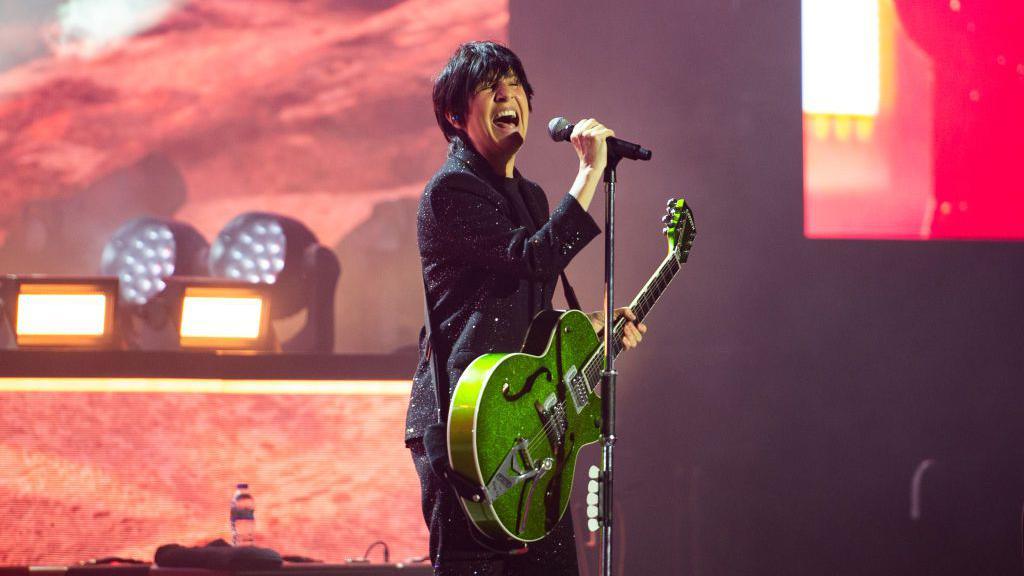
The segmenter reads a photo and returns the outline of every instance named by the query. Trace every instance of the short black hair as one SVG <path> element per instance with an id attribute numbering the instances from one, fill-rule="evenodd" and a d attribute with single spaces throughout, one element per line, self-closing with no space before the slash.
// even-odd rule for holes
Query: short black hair
<path id="1" fill-rule="evenodd" d="M 524 89 L 527 96 L 529 108 L 532 112 L 532 102 L 533 90 L 527 79 L 525 71 L 520 60 L 509 48 L 491 41 L 475 41 L 460 45 L 435 80 L 432 93 L 435 116 L 438 124 L 448 141 L 462 132 L 448 121 L 446 114 L 451 113 L 465 119 L 471 98 L 481 84 L 490 84 L 511 73 L 515 76 Z"/>

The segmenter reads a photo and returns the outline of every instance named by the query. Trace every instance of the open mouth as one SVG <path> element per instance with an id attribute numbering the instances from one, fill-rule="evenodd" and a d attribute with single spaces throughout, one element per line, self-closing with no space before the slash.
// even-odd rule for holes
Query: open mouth
<path id="1" fill-rule="evenodd" d="M 497 113 L 494 118 L 493 121 L 497 126 L 508 129 L 518 127 L 519 123 L 519 117 L 516 111 L 511 109 L 503 110 Z"/>

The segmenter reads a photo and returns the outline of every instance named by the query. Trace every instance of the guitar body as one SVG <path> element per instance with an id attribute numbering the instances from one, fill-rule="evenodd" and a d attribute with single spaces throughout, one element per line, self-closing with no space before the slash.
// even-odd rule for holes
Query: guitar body
<path id="1" fill-rule="evenodd" d="M 566 510 L 572 488 L 576 460 L 581 447 L 600 440 L 601 401 L 591 390 L 578 385 L 585 363 L 601 344 L 585 313 L 574 311 L 543 311 L 532 322 L 521 353 L 488 353 L 471 362 L 460 378 L 454 391 L 448 421 L 448 438 L 451 469 L 488 490 L 488 497 L 479 502 L 460 498 L 467 514 L 481 532 L 496 541 L 536 542 L 553 529 Z"/>

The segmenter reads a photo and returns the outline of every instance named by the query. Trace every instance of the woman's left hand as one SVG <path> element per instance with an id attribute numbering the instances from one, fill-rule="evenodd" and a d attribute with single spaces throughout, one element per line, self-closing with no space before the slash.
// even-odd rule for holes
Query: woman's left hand
<path id="1" fill-rule="evenodd" d="M 635 314 L 627 307 L 623 307 L 615 310 L 615 320 L 624 317 L 630 321 L 625 324 L 622 341 L 624 346 L 628 349 L 634 348 L 640 343 L 647 328 L 645 324 L 637 322 Z M 605 317 L 605 311 L 600 311 L 587 314 L 595 331 L 599 334 L 603 332 Z"/>

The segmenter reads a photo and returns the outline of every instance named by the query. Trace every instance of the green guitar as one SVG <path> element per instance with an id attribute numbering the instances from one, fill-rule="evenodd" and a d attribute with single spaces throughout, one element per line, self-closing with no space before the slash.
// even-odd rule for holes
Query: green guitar
<path id="1" fill-rule="evenodd" d="M 488 353 L 477 358 L 466 368 L 455 388 L 448 419 L 447 435 L 451 469 L 486 490 L 486 497 L 475 500 L 460 498 L 469 518 L 482 533 L 494 540 L 529 542 L 539 540 L 552 530 L 567 509 L 578 452 L 582 446 L 599 441 L 601 426 L 601 401 L 594 391 L 601 378 L 604 361 L 604 346 L 585 313 L 574 311 L 543 311 L 533 320 L 520 353 Z M 630 305 L 639 322 L 644 319 L 687 258 L 695 235 L 692 212 L 682 199 L 669 201 L 664 230 L 668 240 L 669 253 Z M 614 352 L 620 352 L 624 318 L 615 323 Z"/>

